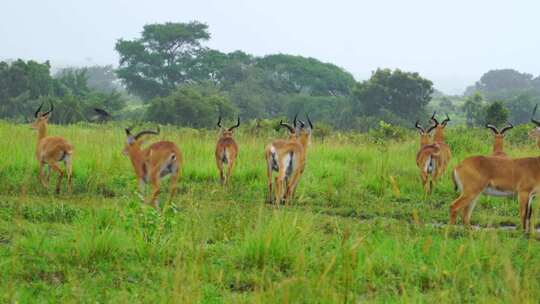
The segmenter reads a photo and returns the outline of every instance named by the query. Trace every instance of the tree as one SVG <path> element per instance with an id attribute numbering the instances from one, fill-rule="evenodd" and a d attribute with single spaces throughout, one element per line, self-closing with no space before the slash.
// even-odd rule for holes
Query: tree
<path id="1" fill-rule="evenodd" d="M 117 72 L 118 77 L 123 80 L 129 91 L 147 100 L 157 96 L 165 96 L 172 92 L 179 85 L 194 82 L 191 78 L 191 70 L 196 67 L 195 59 L 202 49 L 201 42 L 209 40 L 208 25 L 194 21 L 187 23 L 176 23 L 152 24 L 144 26 L 141 39 L 127 40 L 120 39 L 116 44 L 116 49 L 120 56 L 120 62 Z"/>
<path id="2" fill-rule="evenodd" d="M 467 127 L 471 128 L 476 125 L 480 125 L 484 123 L 484 117 L 483 113 L 484 103 L 482 95 L 478 91 L 474 95 L 467 97 L 462 109 L 466 116 Z"/>
<path id="3" fill-rule="evenodd" d="M 332 64 L 322 62 L 316 59 L 282 54 L 266 56 L 257 60 L 256 66 L 267 72 L 269 76 L 267 83 L 272 89 L 283 93 L 300 93 L 323 96 L 348 95 L 355 83 L 353 76 L 344 70 Z"/>
<path id="4" fill-rule="evenodd" d="M 506 109 L 501 101 L 495 101 L 488 106 L 486 107 L 485 114 L 485 123 L 488 123 L 493 124 L 497 126 L 501 126 L 507 122 L 508 118 L 508 110 Z"/>
<path id="5" fill-rule="evenodd" d="M 519 94 L 519 92 L 530 90 L 534 87 L 533 78 L 532 74 L 522 73 L 512 69 L 501 69 L 499 70 L 491 70 L 484 74 L 482 76 L 479 81 L 475 83 L 474 88 L 468 88 L 466 93 L 471 93 L 475 91 L 479 91 L 490 101 L 502 99 L 507 99 Z"/>
<path id="6" fill-rule="evenodd" d="M 504 103 L 505 107 L 509 110 L 509 118 L 512 123 L 517 124 L 521 124 L 528 123 L 530 120 L 531 112 L 536 104 L 540 103 L 540 97 L 535 92 L 527 91 L 519 94 L 508 100 Z"/>
<path id="7" fill-rule="evenodd" d="M 389 111 L 403 119 L 410 121 L 414 120 L 423 112 L 425 107 L 431 99 L 431 95 L 433 92 L 433 85 L 431 81 L 421 77 L 418 73 L 414 73 L 404 72 L 398 69 L 392 71 L 389 69 L 377 69 L 372 75 L 369 80 L 358 83 L 353 92 L 354 101 L 353 110 L 356 115 L 380 116 L 384 110 Z"/>
<path id="8" fill-rule="evenodd" d="M 172 124 L 192 127 L 194 128 L 211 127 L 215 125 L 220 114 L 225 118 L 232 118 L 236 110 L 225 96 L 221 95 L 217 90 L 210 85 L 186 85 L 180 87 L 170 95 L 166 97 L 158 97 L 151 101 L 145 117 L 149 120 L 167 124 Z"/>

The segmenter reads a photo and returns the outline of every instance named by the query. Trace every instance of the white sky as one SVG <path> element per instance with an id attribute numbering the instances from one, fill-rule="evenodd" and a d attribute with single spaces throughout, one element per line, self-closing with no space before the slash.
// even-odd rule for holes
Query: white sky
<path id="1" fill-rule="evenodd" d="M 368 78 L 377 67 L 400 68 L 407 71 L 415 71 L 432 80 L 437 88 L 447 93 L 460 93 L 489 69 L 512 68 L 536 75 L 540 74 L 540 17 L 540 1 L 458 0 L 449 1 L 431 0 L 334 1 L 284 0 L 251 1 L 229 0 L 203 0 L 189 1 L 155 0 L 151 1 L 133 0 L 4 0 L 0 5 L 0 59 L 22 58 L 43 61 L 49 59 L 57 65 L 116 64 L 118 59 L 113 47 L 118 38 L 133 38 L 138 36 L 144 24 L 170 21 L 183 22 L 197 20 L 208 23 L 212 38 L 208 46 L 227 52 L 239 49 L 257 55 L 284 53 L 314 57 L 326 62 L 331 62 L 348 70 L 359 80 Z"/>

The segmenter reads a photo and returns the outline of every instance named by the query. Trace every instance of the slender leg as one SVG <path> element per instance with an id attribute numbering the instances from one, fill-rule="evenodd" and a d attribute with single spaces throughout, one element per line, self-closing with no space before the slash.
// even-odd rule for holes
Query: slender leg
<path id="1" fill-rule="evenodd" d="M 456 220 L 457 212 L 462 208 L 472 203 L 475 198 L 479 195 L 479 193 L 475 193 L 467 194 L 462 193 L 451 205 L 450 210 L 450 223 L 451 225 L 455 224 Z"/>
<path id="2" fill-rule="evenodd" d="M 228 183 L 232 174 L 232 171 L 234 167 L 235 163 L 235 158 L 234 160 L 231 156 L 231 160 L 230 158 L 229 163 L 227 170 L 226 179 L 225 183 Z"/>
<path id="3" fill-rule="evenodd" d="M 72 162 L 71 155 L 67 155 L 64 161 L 66 170 L 68 186 L 68 192 L 71 193 L 72 191 Z"/>
<path id="4" fill-rule="evenodd" d="M 522 226 L 526 233 L 530 233 L 530 220 L 532 213 L 531 197 L 529 192 L 523 191 L 518 194 L 518 196 L 520 207 L 520 214 L 521 222 Z"/>
<path id="5" fill-rule="evenodd" d="M 217 158 L 216 156 L 216 163 L 219 171 L 220 179 L 220 183 L 223 184 L 224 184 L 224 180 L 223 165 L 222 156 L 220 155 L 219 154 Z"/>
<path id="6" fill-rule="evenodd" d="M 158 210 L 159 206 L 157 199 L 158 196 L 160 191 L 159 178 L 159 167 L 155 166 L 153 170 L 151 172 L 150 181 L 151 179 L 152 188 L 152 192 L 151 197 L 149 203 L 151 204 Z"/>
<path id="7" fill-rule="evenodd" d="M 303 169 L 301 168 L 297 168 L 294 172 L 294 173 L 292 177 L 288 182 L 287 189 L 287 191 L 285 195 L 285 201 L 287 205 L 291 198 L 292 199 L 294 192 L 302 174 Z"/>
<path id="8" fill-rule="evenodd" d="M 273 203 L 274 199 L 273 197 L 272 180 L 272 172 L 273 174 L 272 165 L 272 161 L 270 152 L 267 152 L 265 156 L 266 156 L 267 170 L 268 190 L 268 195 L 266 201 L 268 203 Z"/>
<path id="9" fill-rule="evenodd" d="M 276 178 L 275 200 L 278 205 L 282 203 L 283 203 L 284 198 L 284 194 L 283 187 L 284 189 L 285 171 L 285 166 L 281 165 L 279 169 L 278 174 Z"/>
<path id="10" fill-rule="evenodd" d="M 44 162 L 40 161 L 39 164 L 39 177 L 40 181 L 45 188 L 48 188 L 48 184 L 46 183 L 44 178 L 43 173 Z M 50 174 L 50 166 L 49 168 L 49 176 Z"/>
<path id="11" fill-rule="evenodd" d="M 57 181 L 56 188 L 55 187 L 56 194 L 59 194 L 60 192 L 61 183 L 64 176 L 64 174 L 63 170 L 59 167 L 57 163 L 53 161 L 49 161 L 48 164 L 52 169 L 58 172 L 59 176 Z"/>
<path id="12" fill-rule="evenodd" d="M 461 211 L 462 211 L 461 218 L 462 216 L 462 221 L 465 226 L 470 226 L 470 220 L 472 212 L 475 206 L 478 199 L 479 195 L 478 195 L 468 204 L 463 207 Z"/>

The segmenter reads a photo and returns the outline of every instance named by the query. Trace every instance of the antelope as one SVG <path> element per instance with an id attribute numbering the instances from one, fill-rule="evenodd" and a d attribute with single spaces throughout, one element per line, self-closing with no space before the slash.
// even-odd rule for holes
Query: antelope
<path id="1" fill-rule="evenodd" d="M 61 183 L 65 175 L 67 174 L 68 192 L 72 192 L 72 157 L 74 149 L 72 145 L 67 140 L 62 137 L 56 136 L 47 136 L 47 127 L 49 118 L 54 109 L 53 103 L 50 103 L 50 109 L 46 112 L 41 112 L 44 103 L 41 103 L 34 115 L 35 120 L 31 127 L 37 130 L 38 135 L 37 140 L 36 157 L 39 164 L 39 178 L 42 185 L 47 189 L 52 169 L 59 174 L 55 190 L 57 195 L 60 193 Z M 43 168 L 46 163 L 48 166 L 48 173 L 45 179 L 43 175 Z M 65 167 L 65 173 L 58 164 L 59 162 L 63 162 Z"/>
<path id="2" fill-rule="evenodd" d="M 416 158 L 416 163 L 420 171 L 420 175 L 422 182 L 424 190 L 426 194 L 431 192 L 434 170 L 434 156 L 439 156 L 440 149 L 439 145 L 435 144 L 430 144 L 430 134 L 433 129 L 435 129 L 436 125 L 432 125 L 427 131 L 419 124 L 418 120 L 414 126 L 419 130 L 420 134 L 420 147 L 417 153 Z"/>
<path id="3" fill-rule="evenodd" d="M 430 119 L 434 123 L 435 131 L 433 140 L 433 144 L 439 148 L 439 152 L 435 155 L 433 155 L 433 162 L 434 168 L 433 181 L 435 182 L 445 171 L 451 158 L 451 152 L 449 146 L 445 143 L 444 138 L 444 130 L 447 124 L 451 120 L 447 114 L 445 119 L 440 123 L 438 121 L 435 117 L 435 111 Z"/>
<path id="4" fill-rule="evenodd" d="M 182 155 L 176 144 L 170 141 L 158 141 L 143 149 L 141 147 L 143 143 L 142 138 L 145 135 L 159 135 L 160 131 L 159 127 L 154 131 L 142 131 L 134 135 L 131 133 L 133 126 L 125 129 L 127 139 L 125 147 L 123 151 L 124 155 L 129 156 L 139 184 L 139 190 L 142 197 L 144 194 L 144 188 L 147 183 L 151 183 L 152 191 L 150 198 L 147 201 L 143 196 L 143 200 L 157 209 L 159 208 L 157 197 L 160 191 L 160 180 L 170 174 L 170 199 L 172 199 L 176 192 L 177 181 L 179 177 L 182 164 Z"/>
<path id="5" fill-rule="evenodd" d="M 511 124 L 510 123 L 499 131 L 494 125 L 488 123 L 485 127 L 493 131 L 494 135 L 494 139 L 493 150 L 492 155 L 495 156 L 503 157 L 507 157 L 507 155 L 504 151 L 503 146 L 504 148 L 503 142 L 504 144 L 504 133 L 509 130 L 513 128 L 513 125 Z"/>
<path id="6" fill-rule="evenodd" d="M 286 127 L 289 131 L 289 138 L 285 140 L 276 140 L 265 147 L 265 154 L 267 167 L 268 187 L 269 192 L 267 202 L 271 203 L 275 202 L 277 204 L 283 203 L 287 204 L 294 194 L 296 188 L 300 178 L 304 171 L 305 167 L 306 153 L 310 140 L 313 127 L 311 120 L 307 117 L 309 126 L 306 127 L 305 123 L 301 121 L 297 124 L 297 118 L 295 115 L 294 122 L 294 127 L 280 120 L 280 127 Z M 274 171 L 279 172 L 275 179 L 275 192 L 274 197 L 272 189 L 273 185 L 272 179 Z"/>
<path id="7" fill-rule="evenodd" d="M 525 232 L 529 233 L 531 229 L 530 225 L 530 221 L 532 213 L 532 200 L 537 192 L 540 188 L 540 157 L 511 158 L 495 156 L 472 156 L 465 159 L 457 165 L 453 172 L 453 180 L 460 193 L 459 197 L 453 201 L 450 207 L 450 224 L 455 224 L 457 215 L 461 209 L 461 215 L 462 221 L 466 226 L 470 225 L 470 218 L 476 202 L 481 193 L 491 196 L 512 196 L 517 195 L 520 207 L 520 216 L 521 224 Z M 532 122 L 538 125 L 532 118 Z"/>
<path id="8" fill-rule="evenodd" d="M 220 136 L 217 142 L 215 154 L 216 161 L 218 169 L 220 174 L 220 178 L 221 184 L 225 184 L 229 181 L 235 162 L 238 152 L 238 146 L 236 142 L 233 137 L 233 130 L 239 127 L 240 123 L 240 118 L 237 119 L 237 124 L 227 129 L 223 129 L 221 122 L 221 117 L 220 115 L 217 125 L 220 129 Z M 224 167 L 227 167 L 227 171 L 224 175 Z"/>
<path id="9" fill-rule="evenodd" d="M 539 147 L 540 149 L 540 121 L 535 120 L 534 117 L 537 109 L 537 105 L 536 105 L 533 111 L 533 113 L 531 117 L 531 122 L 535 124 L 536 127 L 529 132 L 529 137 L 536 139 L 537 143 L 537 147 Z"/>

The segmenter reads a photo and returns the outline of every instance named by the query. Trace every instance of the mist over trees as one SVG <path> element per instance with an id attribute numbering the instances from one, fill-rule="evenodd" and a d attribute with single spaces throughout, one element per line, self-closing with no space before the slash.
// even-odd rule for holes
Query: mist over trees
<path id="1" fill-rule="evenodd" d="M 506 119 L 516 124 L 527 122 L 532 108 L 540 101 L 540 77 L 509 69 L 488 71 L 472 86 L 468 88 L 464 96 L 448 96 L 435 89 L 432 82 L 415 72 L 385 69 L 376 69 L 368 80 L 356 81 L 351 73 L 333 64 L 302 56 L 283 54 L 274 54 L 258 57 L 239 50 L 227 53 L 212 49 L 204 45 L 212 38 L 207 25 L 197 21 L 185 23 L 150 24 L 143 27 L 140 37 L 131 40 L 119 39 L 114 47 L 120 58 L 118 68 L 100 66 L 65 68 L 52 75 L 50 62 L 22 61 L 0 62 L 0 117 L 22 122 L 27 121 L 37 106 L 44 101 L 54 102 L 56 109 L 52 122 L 69 123 L 92 120 L 95 113 L 93 108 L 102 108 L 120 118 L 130 118 L 200 128 L 213 127 L 219 115 L 232 120 L 238 115 L 244 120 L 292 117 L 298 113 L 308 113 L 317 122 L 339 129 L 367 130 L 379 126 L 381 120 L 391 124 L 410 127 L 416 119 L 426 119 L 433 110 L 452 114 L 453 122 L 465 123 L 469 126 L 481 126 L 496 116 L 497 120 Z"/>

